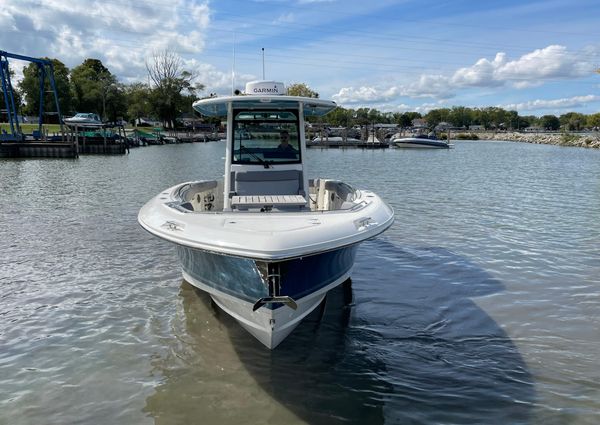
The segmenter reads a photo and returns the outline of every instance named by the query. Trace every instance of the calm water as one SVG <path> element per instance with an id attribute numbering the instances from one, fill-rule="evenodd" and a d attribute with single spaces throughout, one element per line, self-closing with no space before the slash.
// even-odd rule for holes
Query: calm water
<path id="1" fill-rule="evenodd" d="M 353 276 L 355 306 L 343 309 L 339 290 L 331 294 L 322 322 L 312 315 L 273 353 L 265 349 L 226 315 L 212 310 L 209 300 L 181 280 L 173 247 L 146 234 L 136 223 L 137 210 L 160 190 L 178 182 L 222 175 L 223 143 L 143 147 L 124 157 L 83 157 L 78 160 L 0 160 L 0 424 L 296 424 L 385 424 L 600 424 L 600 151 L 502 142 L 458 142 L 452 151 L 409 151 L 311 150 L 308 155 L 315 175 L 338 178 L 378 192 L 396 209 L 396 222 L 384 237 L 361 246 Z"/>

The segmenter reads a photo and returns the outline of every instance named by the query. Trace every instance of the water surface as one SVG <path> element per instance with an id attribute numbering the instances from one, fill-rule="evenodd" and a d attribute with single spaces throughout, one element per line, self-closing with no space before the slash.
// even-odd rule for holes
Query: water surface
<path id="1" fill-rule="evenodd" d="M 354 306 L 344 309 L 341 291 L 331 292 L 322 321 L 314 313 L 274 351 L 267 351 L 225 314 L 212 308 L 209 299 L 182 281 L 173 247 L 147 234 L 135 223 L 138 209 L 160 190 L 184 181 L 222 176 L 224 144 L 217 143 L 144 147 L 121 157 L 82 157 L 77 160 L 32 159 L 0 161 L 0 385 L 0 424 L 85 424 L 282 423 L 463 424 L 467 423 L 590 424 L 600 423 L 600 165 L 600 151 L 505 142 L 457 142 L 455 150 L 309 150 L 311 176 L 338 178 L 379 193 L 396 209 L 396 223 L 382 238 L 361 245 L 353 275 Z"/>

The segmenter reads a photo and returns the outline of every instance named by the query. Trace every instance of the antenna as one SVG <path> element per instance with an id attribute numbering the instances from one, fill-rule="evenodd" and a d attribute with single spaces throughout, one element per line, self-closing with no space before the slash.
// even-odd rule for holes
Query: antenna
<path id="1" fill-rule="evenodd" d="M 235 93 L 235 52 L 236 34 L 234 30 L 233 37 L 233 51 L 232 70 L 232 79 L 231 94 L 234 95 Z"/>
<path id="2" fill-rule="evenodd" d="M 265 79 L 265 69 L 264 52 L 264 46 L 262 49 L 262 77 L 264 81 Z"/>

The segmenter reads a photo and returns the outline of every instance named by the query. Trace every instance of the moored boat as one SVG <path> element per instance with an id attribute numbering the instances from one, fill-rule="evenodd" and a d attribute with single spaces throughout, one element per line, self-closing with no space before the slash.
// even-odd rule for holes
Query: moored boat
<path id="1" fill-rule="evenodd" d="M 393 210 L 372 191 L 356 189 L 345 183 L 332 179 L 321 178 L 309 179 L 305 161 L 306 147 L 304 128 L 305 116 L 322 116 L 337 106 L 333 101 L 284 95 L 283 83 L 261 81 L 246 84 L 246 92 L 259 94 L 209 98 L 195 102 L 193 106 L 200 113 L 210 116 L 227 116 L 227 135 L 224 179 L 182 183 L 165 190 L 147 203 L 139 212 L 138 221 L 149 232 L 176 245 L 185 280 L 209 293 L 216 304 L 233 317 L 267 347 L 274 348 L 323 300 L 327 292 L 349 278 L 359 242 L 377 236 L 393 223 Z"/>
<path id="2" fill-rule="evenodd" d="M 392 136 L 391 142 L 395 147 L 400 148 L 428 148 L 447 149 L 452 147 L 453 145 L 445 141 L 437 139 L 433 136 L 423 135 L 416 135 L 418 136 L 406 137 L 396 137 Z"/>
<path id="3" fill-rule="evenodd" d="M 75 116 L 63 119 L 64 123 L 70 126 L 88 127 L 91 126 L 101 126 L 102 122 L 100 118 L 97 114 L 91 113 L 77 113 Z"/>

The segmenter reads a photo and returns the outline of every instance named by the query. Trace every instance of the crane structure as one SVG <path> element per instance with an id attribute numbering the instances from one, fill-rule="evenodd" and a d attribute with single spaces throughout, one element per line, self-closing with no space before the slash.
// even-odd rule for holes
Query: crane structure
<path id="1" fill-rule="evenodd" d="M 38 126 L 38 134 L 42 135 L 42 130 L 43 118 L 45 114 L 44 108 L 45 108 L 44 102 L 45 84 L 46 78 L 48 78 L 54 98 L 57 113 L 62 132 L 63 128 L 63 124 L 56 87 L 54 76 L 53 62 L 47 59 L 36 58 L 18 54 L 10 53 L 0 49 L 0 78 L 4 100 L 4 105 L 10 129 L 10 134 L 0 134 L 0 141 L 21 141 L 25 139 L 19 123 L 18 114 L 18 106 L 15 102 L 14 93 L 10 77 L 9 62 L 9 58 L 35 63 L 37 65 L 40 84 L 39 94 L 40 93 L 39 101 L 40 99 Z"/>

